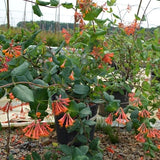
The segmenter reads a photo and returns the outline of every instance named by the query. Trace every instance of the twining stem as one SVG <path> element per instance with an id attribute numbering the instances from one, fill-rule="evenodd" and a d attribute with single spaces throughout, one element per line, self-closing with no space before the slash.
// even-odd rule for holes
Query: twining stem
<path id="1" fill-rule="evenodd" d="M 60 84 L 55 84 L 47 86 L 45 86 L 37 84 L 30 82 L 25 82 L 21 81 L 23 82 L 17 82 L 9 83 L 5 85 L 1 85 L 0 88 L 4 88 L 10 86 L 18 84 L 27 84 L 37 86 L 41 88 L 49 88 L 54 86 L 58 86 Z"/>

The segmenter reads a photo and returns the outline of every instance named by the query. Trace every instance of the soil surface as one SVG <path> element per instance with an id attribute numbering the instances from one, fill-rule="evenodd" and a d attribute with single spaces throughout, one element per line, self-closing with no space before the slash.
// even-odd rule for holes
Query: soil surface
<path id="1" fill-rule="evenodd" d="M 144 152 L 142 144 L 136 141 L 133 134 L 127 132 L 126 133 L 124 129 L 119 129 L 118 132 L 118 136 L 119 142 L 114 144 L 110 140 L 108 135 L 104 134 L 104 132 L 100 131 L 96 131 L 94 137 L 99 137 L 101 142 L 100 145 L 103 151 L 103 159 L 106 160 L 160 160 L 160 152 L 159 152 L 155 154 L 155 158 L 147 157 Z M 58 145 L 55 132 L 51 133 L 50 137 L 46 137 L 42 138 L 39 140 L 32 140 L 25 137 L 22 132 L 22 128 L 18 127 L 20 128 L 13 128 L 11 129 L 10 140 L 10 152 L 15 160 L 25 160 L 25 158 L 27 154 L 31 154 L 31 152 L 35 151 L 41 154 L 42 155 L 48 151 L 49 150 L 53 153 L 55 153 L 53 160 L 58 160 L 61 154 L 62 153 L 57 150 Z M 6 128 L 1 131 L 0 132 L 0 160 L 6 160 L 7 158 L 7 151 L 6 153 L 7 148 L 6 143 L 7 145 L 8 129 Z"/>

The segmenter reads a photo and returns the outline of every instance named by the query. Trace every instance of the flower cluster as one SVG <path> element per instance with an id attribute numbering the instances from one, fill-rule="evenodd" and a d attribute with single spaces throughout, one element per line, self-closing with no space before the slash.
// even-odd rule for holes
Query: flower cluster
<path id="1" fill-rule="evenodd" d="M 63 127 L 65 125 L 66 128 L 70 126 L 72 126 L 75 121 L 75 120 L 72 119 L 69 113 L 65 113 L 62 118 L 58 120 L 60 126 Z"/>
<path id="2" fill-rule="evenodd" d="M 52 113 L 56 116 L 60 115 L 60 114 L 64 113 L 63 117 L 62 118 L 58 120 L 59 124 L 61 127 L 65 126 L 66 128 L 73 125 L 74 121 L 70 115 L 69 113 L 65 113 L 69 110 L 68 109 L 66 106 L 68 106 L 70 101 L 70 99 L 68 98 L 61 98 L 61 95 L 59 95 L 59 97 L 55 100 L 52 102 Z"/>
<path id="3" fill-rule="evenodd" d="M 96 7 L 98 5 L 95 3 L 91 1 L 93 0 L 78 0 L 78 3 L 80 8 L 83 13 L 83 17 L 85 17 L 85 15 L 89 13 L 90 11 L 91 13 L 92 7 L 91 9 L 92 6 Z"/>
<path id="4" fill-rule="evenodd" d="M 129 96 L 129 100 L 132 106 L 137 106 L 135 107 L 142 106 L 142 102 L 141 102 L 140 98 L 135 96 L 135 93 L 129 93 L 128 96 Z"/>
<path id="5" fill-rule="evenodd" d="M 5 56 L 9 58 L 18 57 L 21 55 L 21 51 L 22 49 L 20 45 L 16 45 L 14 44 L 14 40 L 12 40 L 10 44 L 10 47 L 7 49 L 1 51 L 5 54 Z"/>
<path id="6" fill-rule="evenodd" d="M 70 42 L 71 36 L 69 32 L 65 29 L 63 27 L 62 32 L 64 39 L 65 37 L 65 42 L 68 44 Z"/>
<path id="7" fill-rule="evenodd" d="M 134 35 L 134 34 L 137 28 L 138 30 L 139 28 L 139 23 L 138 25 L 137 20 L 134 21 L 134 22 L 127 26 L 126 27 L 123 23 L 119 23 L 119 28 L 122 28 L 125 32 L 127 35 Z"/>
<path id="8" fill-rule="evenodd" d="M 140 111 L 138 115 L 140 116 L 138 117 L 146 118 L 150 118 L 151 113 L 145 109 L 141 110 L 143 111 Z"/>
<path id="9" fill-rule="evenodd" d="M 24 135 L 30 138 L 37 139 L 38 139 L 42 136 L 48 136 L 50 131 L 51 133 L 53 130 L 54 129 L 50 128 L 48 124 L 44 122 L 40 122 L 42 121 L 39 119 L 32 122 L 32 123 L 23 129 L 23 132 L 26 134 Z"/>
<path id="10" fill-rule="evenodd" d="M 69 98 L 61 98 L 61 95 L 59 95 L 59 97 L 55 100 L 52 102 L 52 112 L 54 115 L 58 115 L 62 113 L 64 113 L 69 109 L 65 106 L 68 106 L 70 101 Z"/>
<path id="11" fill-rule="evenodd" d="M 5 56 L 6 57 L 1 57 L 0 55 L 0 72 L 7 72 L 8 70 L 8 66 L 7 62 L 11 61 L 10 60 L 9 58 Z"/>
<path id="12" fill-rule="evenodd" d="M 116 118 L 116 121 L 120 124 L 124 124 L 125 125 L 128 121 L 129 123 L 129 120 L 127 116 L 124 112 L 123 108 L 120 107 L 114 115 L 117 117 L 118 116 L 118 118 Z M 112 125 L 113 120 L 113 116 L 111 112 L 109 115 L 105 120 L 106 123 L 110 125 Z"/>
<path id="13" fill-rule="evenodd" d="M 153 128 L 147 128 L 146 124 L 144 123 L 143 122 L 137 130 L 139 131 L 138 135 L 135 136 L 135 139 L 140 142 L 144 143 L 145 142 L 147 137 L 150 138 L 156 138 L 160 139 L 160 130 Z"/>

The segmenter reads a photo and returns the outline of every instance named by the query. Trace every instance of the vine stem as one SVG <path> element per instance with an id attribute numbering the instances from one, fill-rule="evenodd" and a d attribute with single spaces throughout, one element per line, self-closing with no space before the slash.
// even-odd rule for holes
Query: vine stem
<path id="1" fill-rule="evenodd" d="M 10 100 L 7 107 L 7 115 L 8 127 L 8 131 L 7 142 L 6 146 L 7 156 L 8 157 L 10 153 L 10 141 L 11 127 L 10 123 L 9 112 L 10 108 L 11 100 Z"/>
<path id="2" fill-rule="evenodd" d="M 42 7 L 53 8 L 57 8 L 61 6 L 62 5 L 53 6 L 49 6 L 47 5 Z M 24 1 L 36 4 L 37 3 L 30 0 L 24 0 Z"/>
<path id="3" fill-rule="evenodd" d="M 55 84 L 47 86 L 45 86 L 37 84 L 30 82 L 12 82 L 14 83 L 9 83 L 5 85 L 0 86 L 0 88 L 2 88 L 14 85 L 19 84 L 27 84 L 37 86 L 41 88 L 49 88 L 55 86 L 59 86 L 59 84 Z"/>

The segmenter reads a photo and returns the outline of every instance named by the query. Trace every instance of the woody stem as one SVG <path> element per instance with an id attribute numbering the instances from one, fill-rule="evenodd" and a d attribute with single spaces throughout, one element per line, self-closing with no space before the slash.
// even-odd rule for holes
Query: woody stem
<path id="1" fill-rule="evenodd" d="M 7 115 L 8 129 L 8 134 L 6 147 L 7 155 L 8 158 L 10 151 L 10 140 L 11 128 L 10 123 L 9 112 L 11 101 L 9 101 L 7 108 Z"/>

